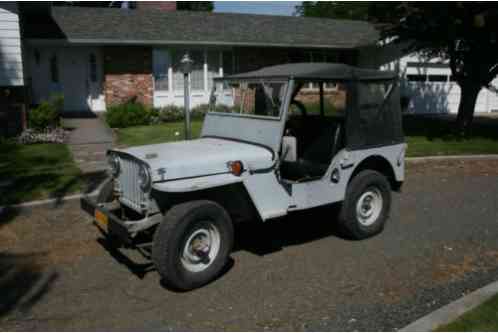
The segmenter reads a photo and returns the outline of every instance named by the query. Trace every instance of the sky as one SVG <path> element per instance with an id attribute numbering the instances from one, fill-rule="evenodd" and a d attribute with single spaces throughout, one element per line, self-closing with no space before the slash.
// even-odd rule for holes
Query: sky
<path id="1" fill-rule="evenodd" d="M 294 7 L 302 1 L 215 1 L 214 3 L 215 7 L 214 12 L 226 12 L 245 13 L 256 14 L 279 15 L 284 15 L 288 16 L 293 14 L 295 10 Z"/>

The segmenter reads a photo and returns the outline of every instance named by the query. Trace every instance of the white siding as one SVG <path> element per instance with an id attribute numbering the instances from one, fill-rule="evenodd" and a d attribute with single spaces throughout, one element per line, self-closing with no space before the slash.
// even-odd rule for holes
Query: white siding
<path id="1" fill-rule="evenodd" d="M 404 45 L 390 43 L 386 45 L 379 45 L 361 50 L 359 60 L 359 66 L 385 69 L 399 72 L 401 79 L 401 94 L 411 99 L 407 111 L 411 113 L 429 114 L 444 113 L 457 113 L 461 94 L 460 88 L 457 83 L 451 80 L 451 71 L 447 63 L 438 59 L 425 59 L 417 54 L 403 54 Z M 487 112 L 498 111 L 498 94 L 483 88 L 479 94 L 475 108 L 475 112 Z M 498 86 L 498 79 L 494 79 L 494 85 Z"/>
<path id="2" fill-rule="evenodd" d="M 21 52 L 21 46 L 19 22 L 17 3 L 13 2 L 1 2 L 0 5 L 0 86 L 21 86 L 24 84 L 23 75 L 23 68 Z"/>

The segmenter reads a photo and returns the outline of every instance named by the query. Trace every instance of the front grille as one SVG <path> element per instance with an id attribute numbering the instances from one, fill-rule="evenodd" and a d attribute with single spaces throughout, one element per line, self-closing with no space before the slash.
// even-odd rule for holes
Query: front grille
<path id="1" fill-rule="evenodd" d="M 140 165 L 137 161 L 125 155 L 120 155 L 120 173 L 118 177 L 119 187 L 121 193 L 120 200 L 122 203 L 137 211 L 138 212 L 142 212 L 143 207 L 142 205 L 146 199 L 145 194 L 140 188 L 138 181 L 138 177 Z"/>

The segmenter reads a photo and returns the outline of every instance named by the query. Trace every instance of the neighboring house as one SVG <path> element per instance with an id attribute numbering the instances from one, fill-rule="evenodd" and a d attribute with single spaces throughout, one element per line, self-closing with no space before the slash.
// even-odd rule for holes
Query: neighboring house
<path id="1" fill-rule="evenodd" d="M 460 100 L 460 88 L 453 78 L 447 61 L 440 59 L 428 59 L 417 53 L 406 54 L 403 50 L 405 45 L 379 42 L 376 47 L 370 47 L 369 52 L 363 52 L 361 61 L 364 66 L 380 67 L 398 72 L 400 76 L 401 92 L 402 96 L 408 98 L 409 102 L 405 111 L 409 113 L 426 114 L 457 114 Z M 498 112 L 498 93 L 483 87 L 476 101 L 475 112 L 481 113 Z M 498 78 L 493 81 L 494 86 L 498 86 Z"/>
<path id="2" fill-rule="evenodd" d="M 434 59 L 428 60 L 416 54 L 410 54 L 399 59 L 399 69 L 402 76 L 402 91 L 410 100 L 407 111 L 413 113 L 457 113 L 459 105 L 461 93 L 461 89 L 453 78 L 448 62 L 440 59 Z M 479 113 L 498 112 L 498 94 L 484 87 L 478 95 L 475 107 L 475 112 Z M 498 79 L 494 79 L 493 85 L 498 85 Z"/>
<path id="3" fill-rule="evenodd" d="M 22 103 L 25 96 L 21 41 L 20 30 L 19 10 L 16 2 L 0 2 L 0 135 L 4 135 L 19 132 L 25 124 L 23 107 Z"/>
<path id="4" fill-rule="evenodd" d="M 107 107 L 135 98 L 142 103 L 156 107 L 160 107 L 172 104 L 183 105 L 183 77 L 178 65 L 181 58 L 187 50 L 194 61 L 194 68 L 190 78 L 192 105 L 207 104 L 214 77 L 252 70 L 274 64 L 292 62 L 341 62 L 351 64 L 359 64 L 361 49 L 378 41 L 379 34 L 368 22 L 295 17 L 178 11 L 174 2 L 138 2 L 136 9 L 67 7 L 49 7 L 45 18 L 40 20 L 38 10 L 26 14 L 23 23 L 24 62 L 33 104 L 38 103 L 56 93 L 63 93 L 65 100 L 64 109 L 68 112 L 85 110 L 104 111 Z"/>

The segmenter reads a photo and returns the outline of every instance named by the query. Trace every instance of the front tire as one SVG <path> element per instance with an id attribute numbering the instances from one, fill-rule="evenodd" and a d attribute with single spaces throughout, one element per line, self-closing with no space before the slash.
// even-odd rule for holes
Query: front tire
<path id="1" fill-rule="evenodd" d="M 373 170 L 365 170 L 358 173 L 351 181 L 348 186 L 345 199 L 342 205 L 339 217 L 339 221 L 346 234 L 354 239 L 364 239 L 375 235 L 381 232 L 384 228 L 385 223 L 389 216 L 391 203 L 391 190 L 390 185 L 385 176 L 378 172 Z"/>
<path id="2" fill-rule="evenodd" d="M 155 232 L 152 249 L 152 259 L 165 285 L 173 289 L 182 290 L 189 290 L 197 288 L 210 282 L 218 276 L 226 264 L 233 245 L 233 226 L 230 218 L 224 208 L 214 202 L 208 201 L 192 201 L 175 206 L 171 208 Z"/>

